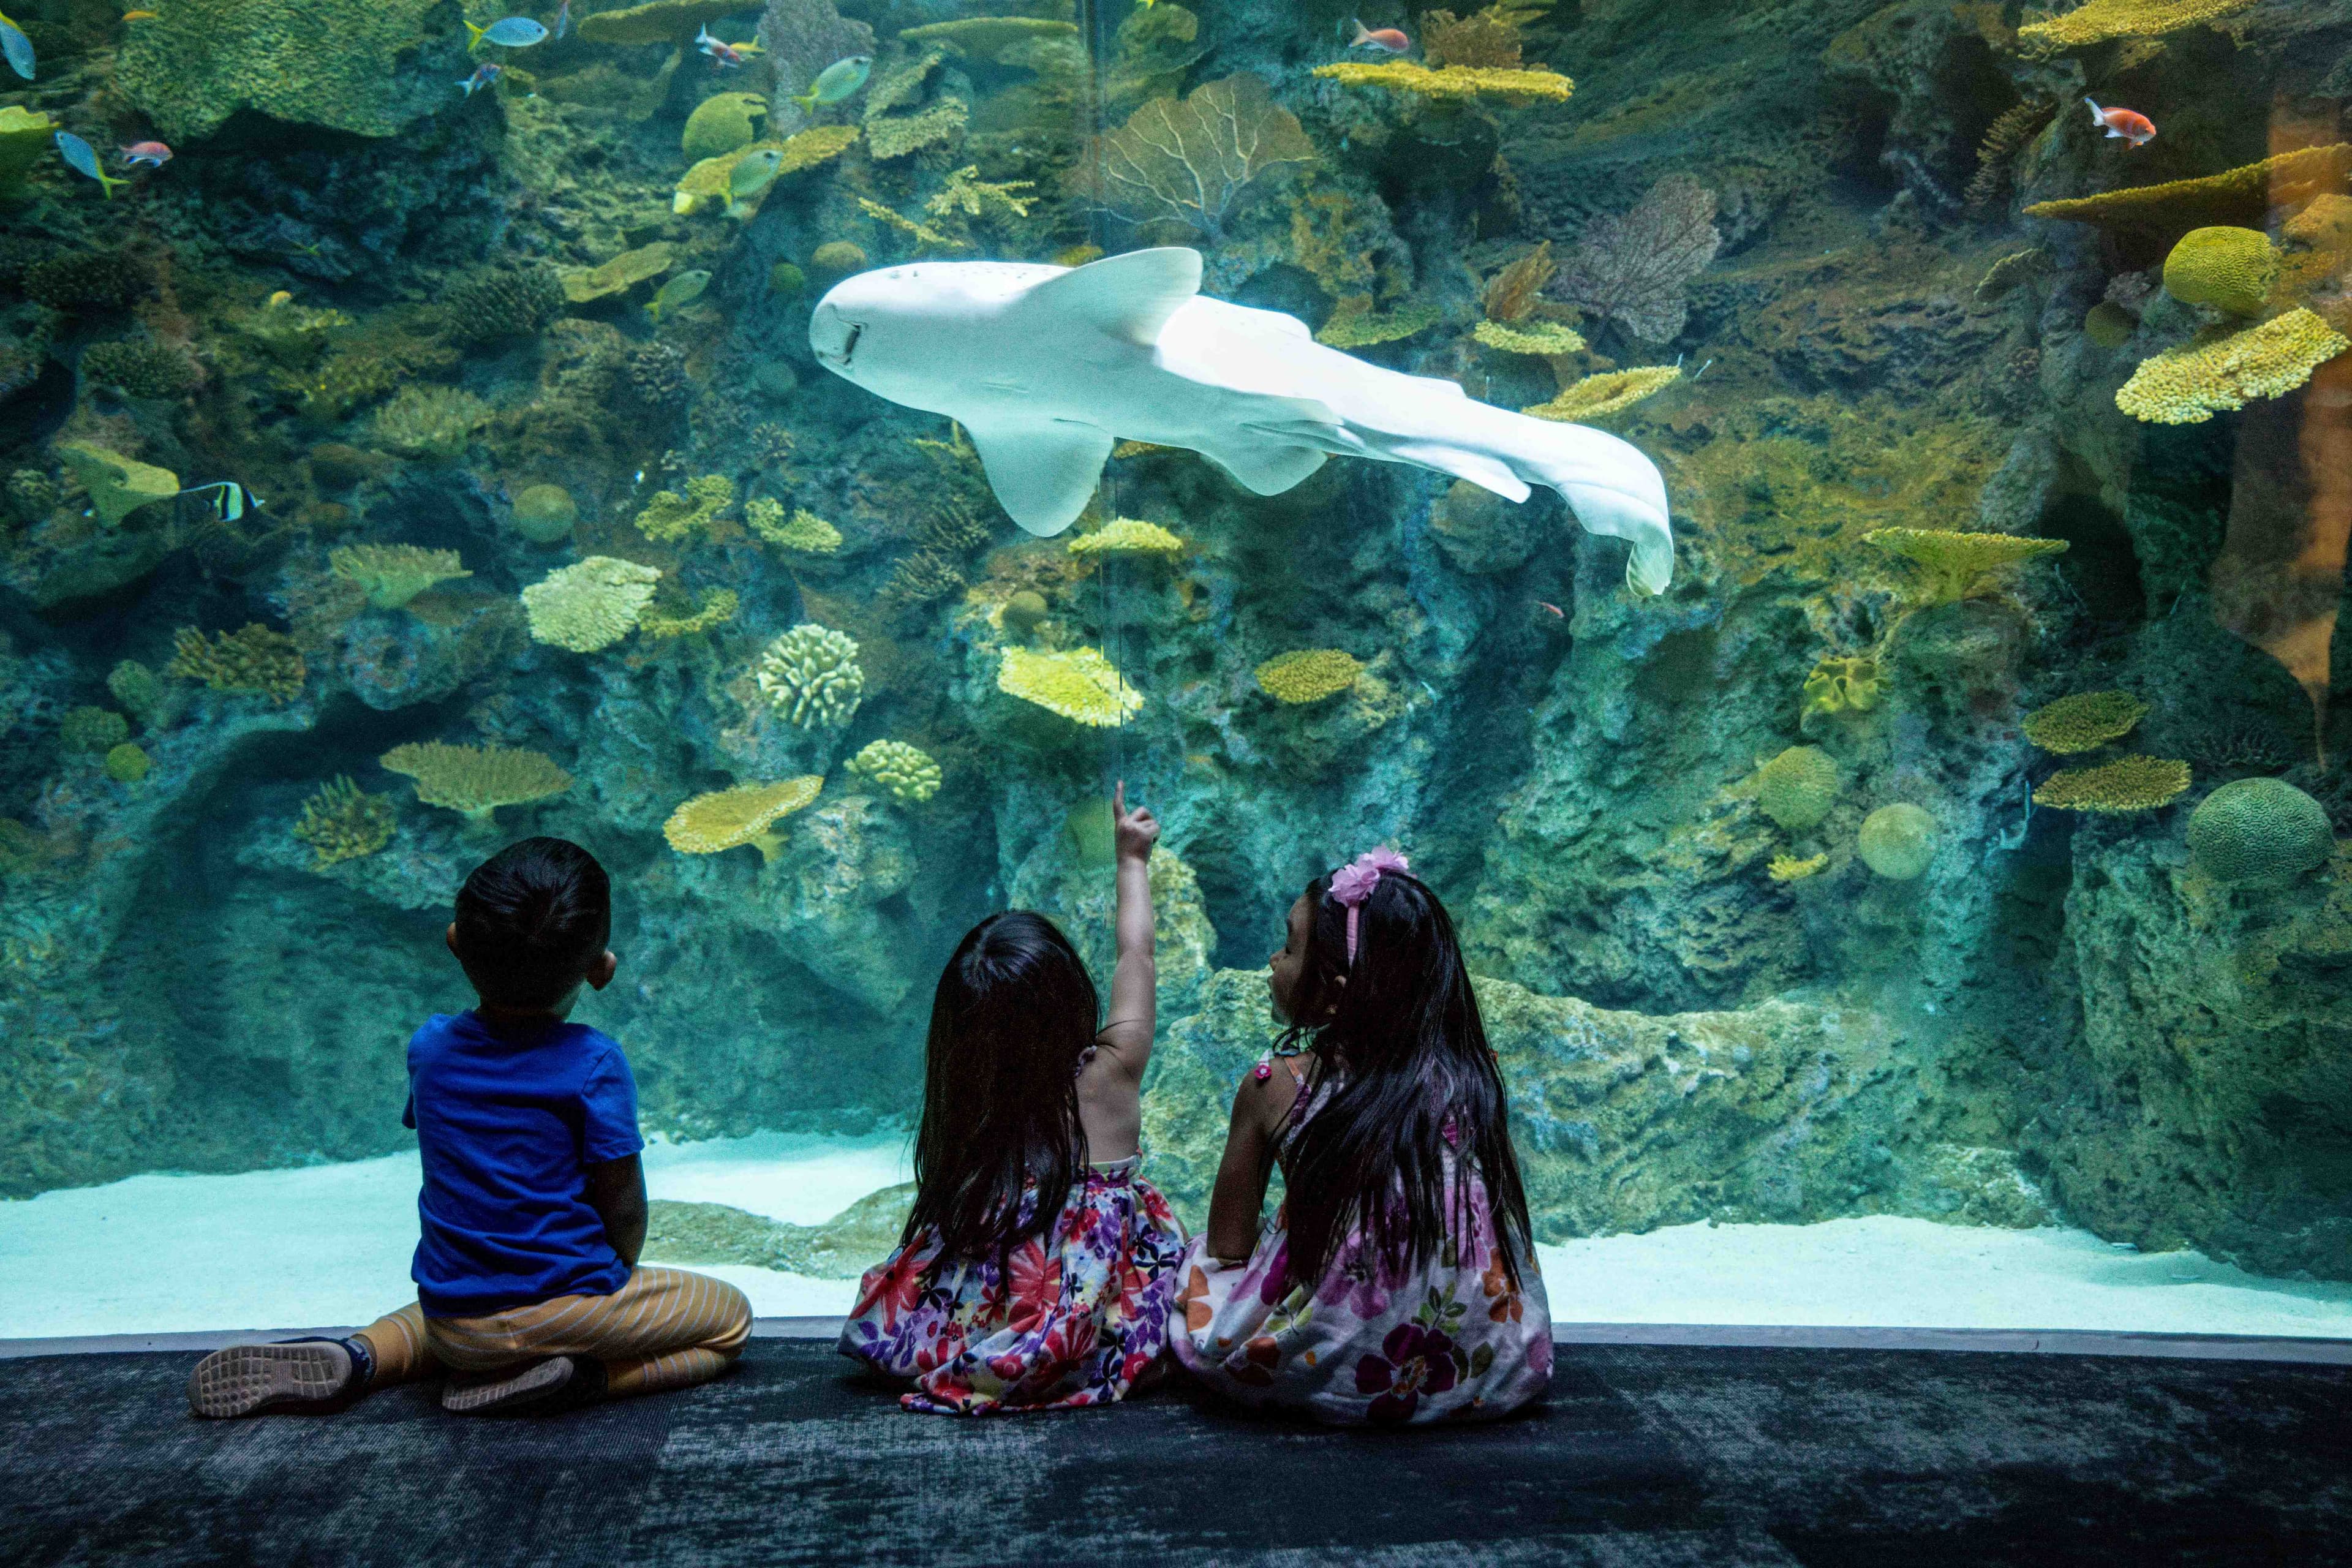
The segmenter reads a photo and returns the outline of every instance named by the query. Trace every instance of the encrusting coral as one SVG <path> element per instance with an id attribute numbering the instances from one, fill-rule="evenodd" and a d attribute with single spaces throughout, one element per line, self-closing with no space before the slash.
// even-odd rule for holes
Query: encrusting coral
<path id="1" fill-rule="evenodd" d="M 2148 711 L 2148 704 L 2131 693 L 2121 690 L 2104 690 L 2067 695 L 2028 714 L 2022 727 L 2026 739 L 2042 750 L 2057 754 L 2074 754 L 2094 750 L 2127 734 Z"/>
<path id="2" fill-rule="evenodd" d="M 1810 830 L 1825 818 L 1836 802 L 1841 787 L 1839 770 L 1832 758 L 1818 747 L 1801 745 L 1786 749 L 1763 764 L 1759 775 L 1758 807 L 1783 829 L 1795 834 Z"/>
<path id="3" fill-rule="evenodd" d="M 807 554 L 830 555 L 837 552 L 844 539 L 836 527 L 805 509 L 794 510 L 788 517 L 782 502 L 769 497 L 758 497 L 745 502 L 744 520 L 751 531 L 761 539 L 782 549 Z"/>
<path id="4" fill-rule="evenodd" d="M 944 777 L 937 761 L 919 748 L 905 742 L 887 739 L 874 741 L 862 749 L 846 763 L 849 771 L 885 788 L 902 803 L 919 804 L 931 799 L 940 789 Z"/>
<path id="5" fill-rule="evenodd" d="M 637 529 L 649 540 L 658 542 L 676 542 L 708 529 L 734 500 L 733 483 L 723 475 L 709 474 L 688 479 L 683 494 L 665 489 L 655 494 L 635 520 Z"/>
<path id="6" fill-rule="evenodd" d="M 637 628 L 643 637 L 656 641 L 707 633 L 732 619 L 740 608 L 740 596 L 734 590 L 722 588 L 712 591 L 695 612 L 679 617 L 648 612 L 640 617 Z"/>
<path id="7" fill-rule="evenodd" d="M 1817 874 L 1826 867 L 1829 858 L 1825 851 L 1810 857 L 1801 858 L 1784 854 L 1775 855 L 1767 866 L 1767 874 L 1775 883 L 1786 883 L 1803 879 Z"/>
<path id="8" fill-rule="evenodd" d="M 2090 0 L 2068 13 L 2021 26 L 2017 34 L 2020 49 L 2032 58 L 2121 38 L 2155 38 L 2198 24 L 2216 22 L 2246 9 L 2253 0 Z"/>
<path id="9" fill-rule="evenodd" d="M 1073 538 L 1066 548 L 1071 555 L 1089 559 L 1109 556 L 1156 557 L 1171 563 L 1183 556 L 1187 547 L 1183 540 L 1167 529 L 1146 521 L 1118 517 L 1094 531 Z"/>
<path id="10" fill-rule="evenodd" d="M 312 848 L 311 870 L 318 871 L 338 863 L 375 854 L 389 842 L 397 826 L 397 810 L 391 796 L 364 793 L 349 775 L 338 775 L 308 798 L 290 831 L 292 837 Z"/>
<path id="11" fill-rule="evenodd" d="M 492 745 L 477 747 L 435 742 L 401 744 L 378 759 L 384 769 L 413 778 L 415 796 L 423 804 L 456 810 L 472 821 L 488 822 L 499 806 L 526 804 L 562 794 L 570 788 L 573 778 L 541 752 Z"/>
<path id="12" fill-rule="evenodd" d="M 695 796 L 678 805 L 664 824 L 664 837 L 675 850 L 689 854 L 713 854 L 748 844 L 758 848 L 764 862 L 772 862 L 782 843 L 772 825 L 814 802 L 824 786 L 822 775 L 804 775 L 775 782 L 750 784 Z"/>
<path id="13" fill-rule="evenodd" d="M 2187 762 L 2136 754 L 2095 766 L 2058 771 L 2033 791 L 2033 804 L 2050 808 L 2120 815 L 2159 809 L 2187 791 L 2192 780 Z"/>
<path id="14" fill-rule="evenodd" d="M 2215 790 L 2191 812 L 2186 835 L 2192 865 L 2206 876 L 2229 887 L 2283 883 L 2326 863 L 2335 849 L 2332 826 L 2325 808 L 2308 794 L 2279 779 L 2260 777 L 2236 780 Z"/>
<path id="15" fill-rule="evenodd" d="M 1140 710 L 1145 700 L 1095 647 L 1084 647 L 1063 651 L 1042 651 L 1012 647 L 1004 651 L 996 683 L 1001 690 L 1085 726 L 1099 727 L 1116 726 Z"/>
<path id="16" fill-rule="evenodd" d="M 1286 705 L 1301 705 L 1320 701 L 1352 688 L 1366 667 L 1342 649 L 1322 648 L 1288 651 L 1258 664 L 1253 675 L 1262 692 Z"/>
<path id="17" fill-rule="evenodd" d="M 841 728 L 848 725 L 862 701 L 865 672 L 856 661 L 860 645 L 845 633 L 813 623 L 803 623 L 776 637 L 761 655 L 754 670 L 756 688 L 770 705 L 791 723 L 803 728 Z"/>
<path id="18" fill-rule="evenodd" d="M 657 568 L 613 557 L 593 556 L 551 573 L 544 580 L 521 591 L 520 597 L 532 639 L 581 653 L 593 653 L 625 639 L 636 626 L 662 574 Z"/>
<path id="19" fill-rule="evenodd" d="M 1549 402 L 1523 408 L 1521 412 L 1536 417 L 1562 422 L 1580 422 L 1612 415 L 1642 401 L 1678 381 L 1681 374 L 1678 364 L 1636 368 L 1586 376 L 1562 389 Z"/>
<path id="20" fill-rule="evenodd" d="M 1933 860 L 1941 832 L 1936 820 L 1926 809 L 1911 803 L 1895 803 L 1874 809 L 1863 822 L 1857 836 L 1857 853 L 1874 873 L 1891 881 L 1914 880 L 1925 872 Z"/>
<path id="21" fill-rule="evenodd" d="M 370 604 L 380 609 L 398 609 L 440 582 L 471 577 L 456 551 L 429 549 L 405 544 L 357 544 L 338 547 L 329 553 L 330 571 L 336 578 L 355 584 L 365 593 Z"/>
<path id="22" fill-rule="evenodd" d="M 249 623 L 235 633 L 222 632 L 210 640 L 196 627 L 182 627 L 174 633 L 174 655 L 165 667 L 166 675 L 197 680 L 216 690 L 259 692 L 278 706 L 300 695 L 307 679 L 307 663 L 293 638 L 258 623 Z"/>
<path id="23" fill-rule="evenodd" d="M 1572 79 L 1547 69 L 1447 66 L 1434 69 L 1407 61 L 1345 61 L 1316 67 L 1313 74 L 1349 87 L 1378 88 L 1439 100 L 1465 100 L 1490 97 L 1510 104 L 1566 101 L 1575 89 Z"/>
<path id="24" fill-rule="evenodd" d="M 1171 219 L 1189 224 L 1217 242 L 1228 217 L 1255 184 L 1280 166 L 1312 163 L 1319 156 L 1295 116 L 1276 105 L 1266 86 L 1255 76 L 1244 74 L 1205 83 L 1182 99 L 1153 99 L 1141 105 L 1120 129 L 1102 134 L 1069 174 L 1074 193 L 1135 223 Z"/>
<path id="25" fill-rule="evenodd" d="M 1996 572 L 2033 558 L 2067 550 L 2067 541 L 2023 536 L 1890 527 L 1865 533 L 1864 540 L 1916 564 L 1915 602 L 1925 607 L 1993 591 L 1998 585 Z"/>
<path id="26" fill-rule="evenodd" d="M 2267 236 L 2261 231 L 2231 226 L 2210 226 L 2190 231 L 2171 248 L 2163 267 L 2165 290 L 2184 302 L 2210 307 L 2230 316 L 2254 316 L 2261 311 L 2279 270 L 2279 255 Z"/>
<path id="27" fill-rule="evenodd" d="M 2278 397 L 2304 384 L 2318 366 L 2352 347 L 2352 342 L 2309 309 L 2298 308 L 2256 326 L 2200 338 L 2144 361 L 2114 396 L 2120 410 L 2145 422 L 2170 425 L 2203 423 L 2216 412 L 2240 409 L 2252 401 Z"/>

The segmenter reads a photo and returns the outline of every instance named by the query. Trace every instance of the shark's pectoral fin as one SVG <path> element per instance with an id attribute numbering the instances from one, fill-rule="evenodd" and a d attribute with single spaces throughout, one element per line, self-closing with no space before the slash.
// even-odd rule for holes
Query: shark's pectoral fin
<path id="1" fill-rule="evenodd" d="M 1381 453 L 1395 459 L 1452 474 L 1515 502 L 1524 502 L 1531 493 L 1530 487 L 1500 460 L 1486 454 L 1434 442 L 1382 443 Z"/>
<path id="2" fill-rule="evenodd" d="M 1077 518 L 1091 499 L 1113 445 L 1112 436 L 1097 427 L 1063 421 L 994 424 L 966 421 L 966 426 L 997 500 L 1018 525 L 1032 533 L 1046 537 L 1060 532 Z"/>
<path id="3" fill-rule="evenodd" d="M 1048 310 L 1060 321 L 1083 320 L 1106 334 L 1142 347 L 1152 347 L 1171 315 L 1199 294 L 1202 260 L 1198 251 L 1182 247 L 1157 247 L 1106 258 L 1031 286 L 1023 306 Z"/>

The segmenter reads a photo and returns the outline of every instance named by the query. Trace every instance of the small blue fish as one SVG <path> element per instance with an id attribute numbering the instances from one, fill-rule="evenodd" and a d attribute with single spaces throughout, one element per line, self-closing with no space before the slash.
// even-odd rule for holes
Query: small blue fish
<path id="1" fill-rule="evenodd" d="M 484 62 L 477 67 L 471 77 L 457 84 L 470 98 L 478 89 L 493 84 L 502 73 L 503 67 L 494 62 Z"/>
<path id="2" fill-rule="evenodd" d="M 486 42 L 507 47 L 524 47 L 535 45 L 549 37 L 548 28 L 529 17 L 510 16 L 480 28 L 468 22 L 465 24 L 470 35 L 469 49 Z"/>
<path id="3" fill-rule="evenodd" d="M 100 183 L 106 197 L 110 199 L 113 187 L 130 182 L 105 174 L 93 149 L 87 142 L 68 132 L 60 131 L 55 133 L 55 141 L 65 162 L 76 171 Z"/>
<path id="4" fill-rule="evenodd" d="M 4 15 L 0 15 L 0 53 L 4 53 L 8 65 L 24 79 L 34 80 L 36 67 L 36 53 L 31 41 L 16 25 Z"/>

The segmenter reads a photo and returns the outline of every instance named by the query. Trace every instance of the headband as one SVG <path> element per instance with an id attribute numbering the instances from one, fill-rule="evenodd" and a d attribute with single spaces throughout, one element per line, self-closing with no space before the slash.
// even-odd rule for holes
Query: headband
<path id="1" fill-rule="evenodd" d="M 1351 966 L 1358 952 L 1360 910 L 1384 872 L 1406 873 L 1410 866 L 1403 855 L 1382 847 L 1360 855 L 1354 862 L 1334 873 L 1329 881 L 1329 896 L 1347 910 L 1348 961 Z"/>

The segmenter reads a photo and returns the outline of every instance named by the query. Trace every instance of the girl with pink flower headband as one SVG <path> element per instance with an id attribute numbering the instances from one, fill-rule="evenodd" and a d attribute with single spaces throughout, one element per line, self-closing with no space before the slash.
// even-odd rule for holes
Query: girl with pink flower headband
<path id="1" fill-rule="evenodd" d="M 1507 1099 L 1449 916 L 1397 851 L 1377 847 L 1310 884 L 1290 910 L 1285 945 L 1270 961 L 1272 1009 L 1288 1031 L 1240 1085 L 1205 1233 L 1189 1244 L 1169 1340 L 1181 1363 L 1212 1387 L 1248 1405 L 1292 1409 L 1331 1423 L 1383 1425 L 1499 1416 L 1538 1396 L 1549 1380 L 1551 1348 L 1548 1302 L 1531 1244 L 1526 1197 L 1508 1131 Z M 1269 1223 L 1260 1221 L 1271 1169 L 1284 1169 L 1287 1197 Z"/>

